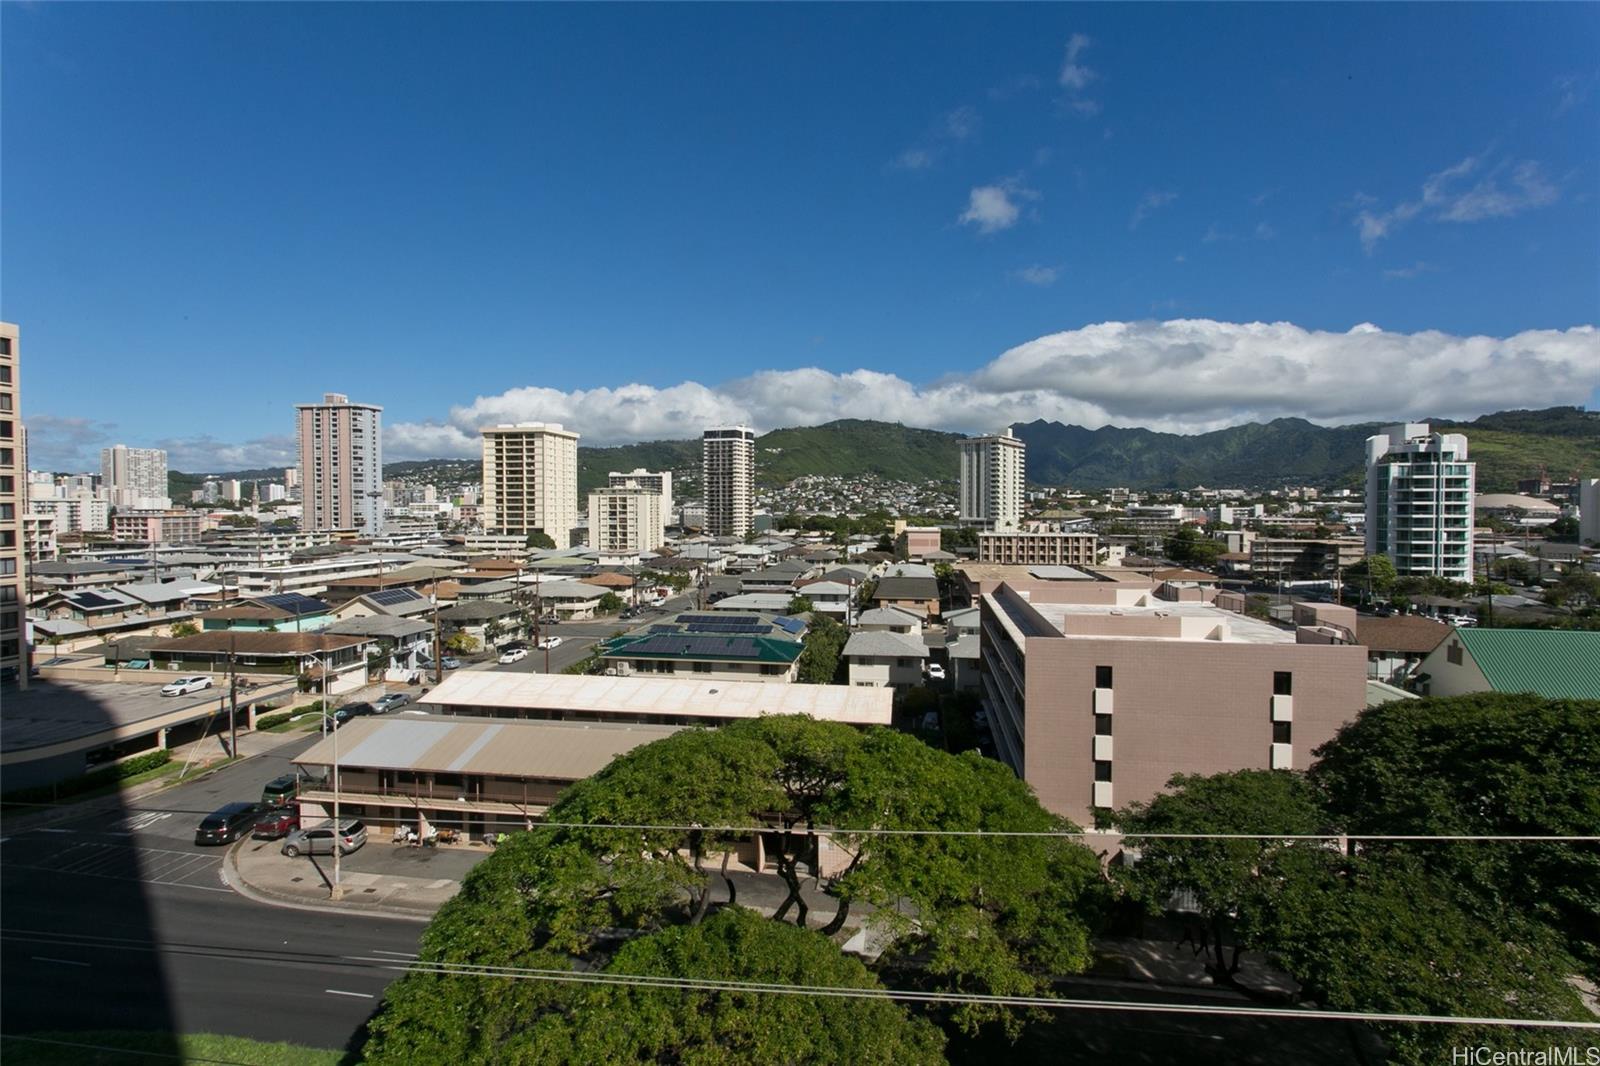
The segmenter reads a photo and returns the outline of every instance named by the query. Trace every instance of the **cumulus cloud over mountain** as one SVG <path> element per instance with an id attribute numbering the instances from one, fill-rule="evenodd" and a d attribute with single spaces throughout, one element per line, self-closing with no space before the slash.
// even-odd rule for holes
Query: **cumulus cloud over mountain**
<path id="1" fill-rule="evenodd" d="M 1526 331 L 1510 337 L 1458 336 L 1435 331 L 1396 334 L 1365 323 L 1344 332 L 1309 330 L 1290 323 L 1233 323 L 1198 319 L 1157 322 L 1106 322 L 1043 336 L 1012 348 L 975 371 L 920 384 L 866 368 L 840 373 L 814 368 L 766 370 L 715 384 L 687 381 L 664 388 L 638 384 L 570 392 L 528 385 L 454 407 L 439 421 L 391 423 L 386 429 L 386 459 L 476 455 L 480 427 L 505 422 L 552 421 L 578 430 L 588 446 L 696 436 L 706 425 L 741 421 L 764 430 L 851 417 L 970 432 L 1040 418 L 1086 425 L 1141 425 L 1174 432 L 1199 432 L 1248 421 L 1294 415 L 1329 424 L 1424 415 L 1464 417 L 1502 409 L 1581 402 L 1600 382 L 1600 334 L 1593 326 Z"/>

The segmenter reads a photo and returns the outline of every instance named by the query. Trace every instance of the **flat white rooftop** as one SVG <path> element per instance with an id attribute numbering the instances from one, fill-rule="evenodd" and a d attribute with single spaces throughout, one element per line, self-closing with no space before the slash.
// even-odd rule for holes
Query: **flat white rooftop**
<path id="1" fill-rule="evenodd" d="M 805 714 L 817 719 L 859 725 L 890 725 L 892 717 L 893 690 L 880 688 L 665 678 L 614 677 L 586 675 L 532 674 L 474 670 L 457 672 L 421 698 L 419 703 L 444 708 L 520 709 L 634 716 L 639 715 L 732 720 L 770 715 Z"/>
<path id="2" fill-rule="evenodd" d="M 1166 601 L 1147 599 L 1151 606 L 1033 602 L 1029 604 L 1056 629 L 1068 636 L 1080 635 L 1103 639 L 1175 640 L 1209 640 L 1228 643 L 1271 644 L 1296 643 L 1296 634 L 1255 618 L 1202 603 Z M 1124 635 L 1115 632 L 1117 618 L 1149 619 L 1158 617 L 1178 620 L 1178 631 L 1169 637 L 1131 633 Z M 1090 618 L 1103 621 L 1093 634 L 1073 634 L 1071 618 Z"/>

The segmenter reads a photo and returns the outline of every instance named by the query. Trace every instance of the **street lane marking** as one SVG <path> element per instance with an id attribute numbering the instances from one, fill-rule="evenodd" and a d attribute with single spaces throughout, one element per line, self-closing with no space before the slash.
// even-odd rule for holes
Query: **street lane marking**
<path id="1" fill-rule="evenodd" d="M 36 832 L 56 834 L 70 834 L 76 832 L 75 830 L 62 828 L 47 828 L 39 828 Z"/>
<path id="2" fill-rule="evenodd" d="M 85 962 L 48 957 L 33 956 L 32 960 L 37 961 L 89 968 L 91 964 Z"/>
<path id="3" fill-rule="evenodd" d="M 372 953 L 378 955 L 391 955 L 406 958 L 419 958 L 416 953 L 399 952 L 380 949 L 374 949 Z"/>
<path id="4" fill-rule="evenodd" d="M 332 994 L 370 999 L 375 998 L 374 994 L 328 989 L 324 991 L 328 994 Z"/>

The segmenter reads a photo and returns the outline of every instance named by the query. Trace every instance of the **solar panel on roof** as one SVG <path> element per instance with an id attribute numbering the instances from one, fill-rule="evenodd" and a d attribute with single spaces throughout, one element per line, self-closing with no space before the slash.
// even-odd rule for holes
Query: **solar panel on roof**
<path id="1" fill-rule="evenodd" d="M 686 636 L 659 635 L 649 637 L 626 650 L 629 655 L 682 655 L 712 657 L 756 657 L 759 653 L 759 648 L 751 638 L 734 638 L 722 636 Z"/>
<path id="2" fill-rule="evenodd" d="M 73 597 L 73 602 L 82 607 L 94 608 L 110 606 L 116 606 L 119 601 L 112 600 L 93 592 L 80 592 Z"/>
<path id="3" fill-rule="evenodd" d="M 778 617 L 773 619 L 773 624 L 787 632 L 794 634 L 803 631 L 806 627 L 806 623 L 799 619 L 788 617 Z"/>
<path id="4" fill-rule="evenodd" d="M 265 605 L 281 609 L 296 615 L 323 613 L 329 610 L 328 606 L 321 601 L 298 593 L 282 593 L 256 597 L 256 601 Z"/>
<path id="5" fill-rule="evenodd" d="M 382 606 L 392 606 L 421 599 L 421 594 L 410 588 L 385 589 L 371 594 L 367 597 L 375 604 Z"/>

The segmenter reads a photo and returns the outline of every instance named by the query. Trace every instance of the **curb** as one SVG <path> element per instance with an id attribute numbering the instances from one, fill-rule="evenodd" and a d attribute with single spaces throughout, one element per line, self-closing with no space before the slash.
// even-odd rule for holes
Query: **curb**
<path id="1" fill-rule="evenodd" d="M 267 890 L 251 884 L 239 872 L 236 861 L 236 852 L 248 841 L 242 840 L 230 846 L 223 859 L 221 870 L 223 882 L 235 893 L 258 904 L 285 909 L 313 912 L 364 916 L 423 924 L 431 923 L 433 915 L 422 915 L 380 905 L 329 901 L 321 903 L 313 903 Z"/>

